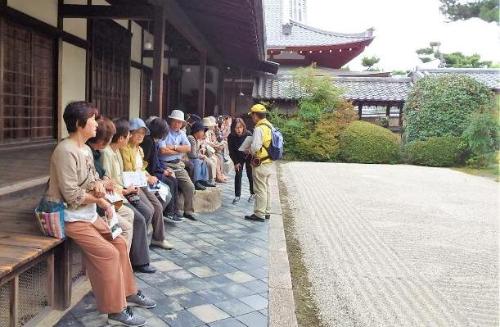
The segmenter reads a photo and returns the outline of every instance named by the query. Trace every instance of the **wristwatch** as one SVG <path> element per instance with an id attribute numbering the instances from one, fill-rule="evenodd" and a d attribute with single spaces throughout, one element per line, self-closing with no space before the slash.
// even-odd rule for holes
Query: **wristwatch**
<path id="1" fill-rule="evenodd" d="M 177 145 L 174 145 L 174 151 L 178 150 L 177 149 Z"/>

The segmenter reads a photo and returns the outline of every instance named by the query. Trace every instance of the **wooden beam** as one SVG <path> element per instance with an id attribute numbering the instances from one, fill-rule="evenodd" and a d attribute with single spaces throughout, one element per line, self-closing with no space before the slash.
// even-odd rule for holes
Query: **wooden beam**
<path id="1" fill-rule="evenodd" d="M 200 52 L 205 51 L 210 59 L 217 64 L 223 64 L 223 59 L 219 52 L 207 41 L 204 36 L 191 21 L 189 17 L 185 13 L 175 0 L 151 0 L 149 1 L 163 6 L 165 17 L 172 26 L 194 47 Z"/>
<path id="2" fill-rule="evenodd" d="M 205 116 L 205 109 L 206 87 L 206 72 L 207 58 L 207 54 L 204 52 L 200 52 L 199 78 L 198 81 L 198 112 L 201 118 Z"/>
<path id="3" fill-rule="evenodd" d="M 155 13 L 153 7 L 145 5 L 131 5 L 131 4 L 115 6 L 99 5 L 78 5 L 64 4 L 59 7 L 59 11 L 64 18 L 95 18 L 118 19 L 141 20 L 152 20 Z"/>
<path id="4" fill-rule="evenodd" d="M 54 261 L 57 263 L 54 268 L 54 287 L 55 291 L 54 298 L 54 305 L 55 309 L 64 310 L 68 308 L 71 303 L 71 272 L 70 247 L 70 240 L 67 240 L 54 249 Z"/>
<path id="5" fill-rule="evenodd" d="M 19 325 L 17 323 L 18 319 L 18 311 L 19 289 L 19 277 L 17 274 L 10 282 L 10 297 L 9 301 L 10 319 L 9 327 L 15 327 Z"/>
<path id="6" fill-rule="evenodd" d="M 223 109 L 224 103 L 224 77 L 225 67 L 223 66 L 219 66 L 218 69 L 217 93 L 217 106 L 214 115 L 218 115 L 224 113 L 224 107 Z"/>
<path id="7" fill-rule="evenodd" d="M 143 57 L 146 58 L 150 58 L 154 57 L 154 50 L 143 50 Z M 168 50 L 164 50 L 164 52 L 163 57 L 166 58 L 171 56 L 172 52 Z"/>
<path id="8" fill-rule="evenodd" d="M 164 42 L 165 38 L 165 21 L 164 12 L 161 8 L 157 8 L 155 12 L 154 23 L 154 45 L 153 68 L 153 82 L 152 89 L 153 101 L 153 109 L 158 115 L 161 119 L 163 115 L 163 56 L 165 50 L 165 46 Z"/>

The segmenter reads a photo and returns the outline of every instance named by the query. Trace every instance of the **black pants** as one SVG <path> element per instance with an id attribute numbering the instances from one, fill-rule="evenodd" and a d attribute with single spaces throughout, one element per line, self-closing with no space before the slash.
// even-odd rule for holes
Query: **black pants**
<path id="1" fill-rule="evenodd" d="M 243 165 L 242 163 L 241 166 L 240 170 L 236 172 L 235 177 L 235 196 L 240 198 L 241 194 L 241 186 L 243 170 L 243 166 L 245 166 L 246 172 L 247 177 L 249 181 L 250 190 L 250 194 L 254 194 L 253 183 L 252 171 L 252 167 L 250 163 L 250 161 L 246 161 Z"/>
<path id="2" fill-rule="evenodd" d="M 172 197 L 170 201 L 167 205 L 164 211 L 163 211 L 165 215 L 172 214 L 173 214 L 177 212 L 177 201 L 178 183 L 176 178 L 170 176 L 166 176 L 162 175 L 160 180 L 169 186 L 169 187 Z"/>

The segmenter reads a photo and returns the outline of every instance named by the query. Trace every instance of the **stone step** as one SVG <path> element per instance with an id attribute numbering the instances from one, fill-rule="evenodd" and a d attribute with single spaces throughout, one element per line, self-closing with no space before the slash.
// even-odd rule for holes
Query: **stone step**
<path id="1" fill-rule="evenodd" d="M 203 191 L 196 190 L 194 197 L 194 209 L 196 213 L 204 213 L 213 212 L 222 206 L 222 190 L 218 187 L 213 188 L 208 188 Z M 179 193 L 177 204 L 179 209 L 184 207 L 184 198 L 182 194 L 183 193 Z"/>

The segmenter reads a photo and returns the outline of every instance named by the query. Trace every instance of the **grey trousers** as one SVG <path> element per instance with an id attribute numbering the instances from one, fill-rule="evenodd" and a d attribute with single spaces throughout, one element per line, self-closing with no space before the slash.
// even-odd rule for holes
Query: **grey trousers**
<path id="1" fill-rule="evenodd" d="M 184 162 L 180 162 L 175 164 L 173 163 L 167 163 L 168 167 L 173 169 L 175 173 L 180 191 L 184 197 L 184 214 L 194 214 L 194 209 L 193 204 L 195 188 L 193 183 L 187 172 L 184 168 L 185 168 Z M 179 207 L 178 210 L 182 210 Z"/>
<path id="2" fill-rule="evenodd" d="M 145 265 L 150 263 L 149 247 L 150 239 L 148 236 L 148 227 L 151 223 L 153 215 L 153 210 L 142 200 L 145 195 L 141 195 L 142 192 L 139 188 L 139 195 L 141 199 L 137 205 L 125 204 L 134 211 L 133 232 L 132 244 L 130 252 L 130 260 L 132 265 L 135 266 Z"/>
<path id="3" fill-rule="evenodd" d="M 141 188 L 142 193 L 140 193 L 141 201 L 145 203 L 153 213 L 152 219 L 153 235 L 153 239 L 156 241 L 163 241 L 165 238 L 165 230 L 163 218 L 163 212 L 166 207 L 166 203 L 158 199 L 155 194 L 151 192 L 146 188 Z"/>

